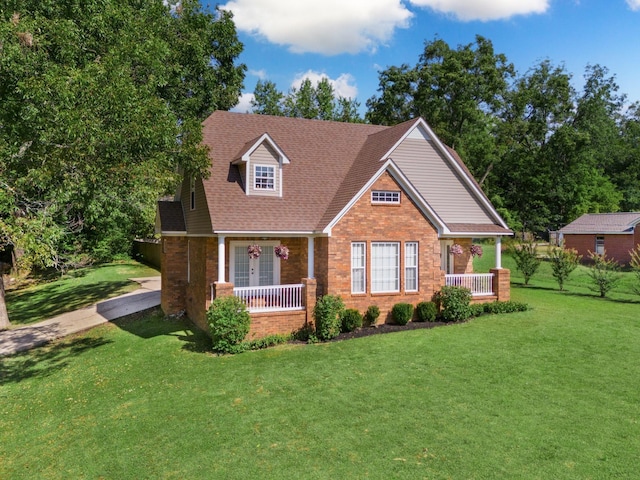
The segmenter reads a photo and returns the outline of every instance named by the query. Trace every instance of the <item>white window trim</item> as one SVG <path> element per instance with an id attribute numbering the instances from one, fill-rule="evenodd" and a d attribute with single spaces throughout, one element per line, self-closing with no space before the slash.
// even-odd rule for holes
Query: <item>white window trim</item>
<path id="1" fill-rule="evenodd" d="M 394 241 L 384 241 L 380 242 L 371 242 L 371 294 L 390 293 L 396 293 L 400 292 L 400 242 Z M 395 269 L 396 275 L 394 280 L 396 285 L 394 289 L 384 290 L 375 290 L 376 286 L 376 282 L 374 280 L 374 248 L 381 245 L 394 245 L 396 248 L 396 262 Z M 384 278 L 385 282 L 388 280 Z"/>
<path id="2" fill-rule="evenodd" d="M 254 164 L 253 167 L 253 188 L 256 192 L 265 191 L 276 191 L 276 168 L 274 165 Z M 267 187 L 265 188 L 257 186 L 257 178 L 258 180 L 257 171 L 258 168 L 263 168 L 272 170 L 272 177 L 259 177 L 262 178 L 271 179 L 273 183 L 271 188 Z"/>
<path id="3" fill-rule="evenodd" d="M 414 241 L 409 242 L 405 242 L 404 282 L 405 288 L 405 292 L 415 292 L 419 291 L 419 243 Z M 415 281 L 416 283 L 415 288 L 407 288 L 407 277 L 408 279 L 407 270 L 415 270 Z M 415 246 L 415 253 L 413 257 L 415 265 L 413 266 L 408 266 L 408 259 L 407 254 L 409 249 L 406 247 L 410 245 Z"/>
<path id="4" fill-rule="evenodd" d="M 376 190 L 371 191 L 371 200 L 372 204 L 400 204 L 400 191 Z"/>
<path id="5" fill-rule="evenodd" d="M 595 239 L 595 253 L 600 255 L 604 254 L 605 250 L 605 237 L 601 235 L 597 235 Z M 602 252 L 598 252 L 600 244 L 602 248 L 601 247 Z M 600 243 L 599 239 L 600 240 L 602 241 Z"/>
<path id="6" fill-rule="evenodd" d="M 367 288 L 366 267 L 366 242 L 352 242 L 351 245 L 351 294 L 362 294 L 366 293 Z M 361 291 L 354 289 L 354 278 L 355 280 L 354 271 L 357 270 L 361 270 L 363 277 L 363 287 Z M 362 246 L 362 264 L 354 267 L 354 245 Z"/>

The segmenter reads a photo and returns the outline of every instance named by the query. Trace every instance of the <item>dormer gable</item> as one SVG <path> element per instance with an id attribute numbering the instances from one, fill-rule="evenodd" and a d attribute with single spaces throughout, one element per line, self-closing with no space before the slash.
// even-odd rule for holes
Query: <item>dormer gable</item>
<path id="1" fill-rule="evenodd" d="M 246 195 L 273 196 L 281 197 L 283 193 L 283 165 L 291 163 L 288 157 L 267 132 L 258 138 L 247 142 L 232 163 L 239 168 Z"/>

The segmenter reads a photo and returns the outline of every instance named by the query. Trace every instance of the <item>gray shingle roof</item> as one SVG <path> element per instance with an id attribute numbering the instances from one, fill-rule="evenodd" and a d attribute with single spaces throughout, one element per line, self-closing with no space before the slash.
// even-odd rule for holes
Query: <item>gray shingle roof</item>
<path id="1" fill-rule="evenodd" d="M 622 212 L 618 213 L 585 214 L 559 230 L 563 234 L 593 234 L 616 233 L 621 234 L 628 233 L 632 233 L 636 224 L 640 223 L 640 212 Z"/>

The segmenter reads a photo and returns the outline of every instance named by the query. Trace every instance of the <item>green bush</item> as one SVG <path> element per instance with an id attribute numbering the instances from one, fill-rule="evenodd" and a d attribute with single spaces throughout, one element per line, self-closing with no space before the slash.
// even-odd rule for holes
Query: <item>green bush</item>
<path id="1" fill-rule="evenodd" d="M 416 306 L 417 316 L 417 321 L 424 322 L 431 322 L 435 321 L 437 314 L 437 305 L 433 302 L 421 302 Z"/>
<path id="2" fill-rule="evenodd" d="M 606 257 L 606 250 L 602 255 L 590 252 L 590 259 L 592 260 L 593 264 L 589 271 L 589 276 L 594 286 L 589 288 L 599 293 L 600 297 L 604 298 L 608 292 L 612 290 L 621 279 L 621 276 L 618 272 L 619 268 L 619 264 L 614 260 Z"/>
<path id="3" fill-rule="evenodd" d="M 519 312 L 525 311 L 529 309 L 529 307 L 526 303 L 511 301 L 498 301 L 496 302 L 486 303 L 482 305 L 484 308 L 484 312 L 490 314 L 499 314 Z"/>
<path id="4" fill-rule="evenodd" d="M 351 332 L 357 329 L 362 327 L 363 323 L 363 317 L 357 309 L 348 309 L 343 312 L 341 319 L 341 332 Z"/>
<path id="5" fill-rule="evenodd" d="M 472 304 L 468 307 L 470 308 L 470 317 L 477 317 L 485 313 L 486 311 L 485 304 Z"/>
<path id="6" fill-rule="evenodd" d="M 413 313 L 414 308 L 412 304 L 406 303 L 396 303 L 392 308 L 392 318 L 394 323 L 398 325 L 405 325 L 412 319 Z"/>
<path id="7" fill-rule="evenodd" d="M 323 341 L 329 340 L 336 337 L 340 332 L 342 311 L 344 311 L 344 304 L 340 296 L 334 295 L 325 295 L 318 300 L 314 308 L 313 314 L 315 321 L 316 335 L 318 340 Z"/>
<path id="8" fill-rule="evenodd" d="M 268 348 L 276 345 L 286 343 L 290 341 L 294 336 L 290 334 L 286 335 L 282 334 L 274 334 L 262 338 L 246 342 L 244 342 L 244 348 L 247 350 L 256 350 Z"/>
<path id="9" fill-rule="evenodd" d="M 456 286 L 444 286 L 437 295 L 437 299 L 441 306 L 441 314 L 444 321 L 449 322 L 465 320 L 471 316 L 472 312 L 470 307 L 471 295 L 471 291 L 467 288 Z"/>
<path id="10" fill-rule="evenodd" d="M 561 291 L 564 290 L 564 284 L 569 277 L 569 275 L 578 267 L 581 257 L 575 249 L 566 249 L 563 247 L 552 247 L 549 252 L 549 258 L 551 265 L 553 278 L 555 278 Z"/>
<path id="11" fill-rule="evenodd" d="M 522 273 L 526 285 L 528 285 L 530 279 L 535 273 L 540 265 L 541 261 L 538 257 L 537 252 L 537 245 L 530 241 L 517 246 L 514 245 L 508 248 L 507 252 L 512 256 L 516 264 L 516 268 Z"/>
<path id="12" fill-rule="evenodd" d="M 369 326 L 373 326 L 375 325 L 380 314 L 380 312 L 379 307 L 375 305 L 372 305 L 368 307 L 367 311 L 364 316 L 364 320 L 365 324 Z"/>
<path id="13" fill-rule="evenodd" d="M 241 353 L 246 347 L 242 342 L 248 333 L 250 326 L 250 316 L 243 301 L 239 298 L 234 296 L 223 296 L 215 299 L 212 303 L 207 312 L 207 321 L 210 329 L 214 350 L 221 353 Z"/>

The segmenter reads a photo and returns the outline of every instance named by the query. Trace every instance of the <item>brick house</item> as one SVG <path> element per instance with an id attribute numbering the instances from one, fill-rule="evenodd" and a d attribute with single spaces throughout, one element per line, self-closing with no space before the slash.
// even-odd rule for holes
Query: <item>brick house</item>
<path id="1" fill-rule="evenodd" d="M 567 248 L 574 248 L 586 260 L 589 256 L 589 252 L 602 254 L 606 251 L 607 257 L 614 259 L 622 265 L 630 263 L 630 253 L 640 242 L 640 212 L 621 212 L 619 213 L 585 214 L 559 230 L 561 240 Z"/>
<path id="2" fill-rule="evenodd" d="M 184 310 L 196 325 L 206 331 L 206 310 L 213 299 L 223 294 L 243 297 L 252 316 L 250 338 L 296 330 L 312 319 L 311 313 L 317 297 L 326 294 L 341 295 L 347 307 L 364 311 L 373 303 L 381 309 L 380 321 L 387 321 L 392 306 L 400 301 L 415 304 L 428 299 L 445 284 L 463 284 L 472 288 L 475 301 L 509 300 L 509 271 L 501 268 L 500 237 L 512 234 L 454 151 L 443 145 L 423 119 L 415 119 L 393 127 L 344 123 L 217 111 L 203 122 L 203 142 L 210 147 L 210 178 L 184 178 L 173 201 L 158 202 L 157 228 L 162 242 L 162 307 L 167 314 Z M 489 274 L 473 275 L 470 248 L 473 238 L 495 238 L 496 266 Z M 274 254 L 278 245 L 285 245 L 290 252 L 287 260 Z M 259 257 L 250 258 L 247 247 L 257 245 L 262 249 Z M 451 254 L 453 244 L 461 245 L 463 253 Z"/>

